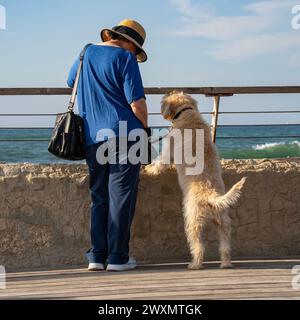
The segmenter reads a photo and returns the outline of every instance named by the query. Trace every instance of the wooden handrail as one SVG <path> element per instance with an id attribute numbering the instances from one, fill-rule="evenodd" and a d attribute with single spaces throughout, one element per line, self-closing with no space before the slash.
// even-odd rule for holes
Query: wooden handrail
<path id="1" fill-rule="evenodd" d="M 300 86 L 255 86 L 253 87 L 149 87 L 145 88 L 145 93 L 150 95 L 155 94 L 165 94 L 175 90 L 180 91 L 191 94 L 200 94 L 210 96 L 214 96 L 218 95 L 222 96 L 238 94 L 285 94 L 300 93 Z M 0 88 L 0 95 L 67 95 L 71 94 L 71 88 Z"/>

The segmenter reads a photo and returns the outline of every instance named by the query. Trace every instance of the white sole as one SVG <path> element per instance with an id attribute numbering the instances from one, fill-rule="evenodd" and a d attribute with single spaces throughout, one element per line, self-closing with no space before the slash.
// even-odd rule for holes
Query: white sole
<path id="1" fill-rule="evenodd" d="M 128 263 L 126 264 L 119 265 L 117 264 L 108 264 L 106 270 L 109 271 L 127 271 L 132 270 L 136 268 L 137 268 L 137 263 L 135 259 L 131 258 L 130 258 Z"/>
<path id="2" fill-rule="evenodd" d="M 109 266 L 109 264 L 106 269 L 106 271 L 120 272 L 124 271 L 128 271 L 136 269 L 137 266 L 127 267 L 121 267 L 118 265 L 113 265 Z"/>
<path id="3" fill-rule="evenodd" d="M 88 267 L 88 271 L 104 271 L 105 269 L 103 264 L 99 263 L 90 263 Z"/>

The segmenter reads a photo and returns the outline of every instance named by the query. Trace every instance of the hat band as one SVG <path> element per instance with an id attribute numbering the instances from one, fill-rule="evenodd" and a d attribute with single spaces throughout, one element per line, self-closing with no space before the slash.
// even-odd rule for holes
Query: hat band
<path id="1" fill-rule="evenodd" d="M 144 40 L 140 35 L 140 34 L 133 29 L 125 26 L 116 26 L 111 29 L 120 33 L 122 33 L 130 37 L 136 41 L 140 46 L 142 46 L 144 42 Z"/>

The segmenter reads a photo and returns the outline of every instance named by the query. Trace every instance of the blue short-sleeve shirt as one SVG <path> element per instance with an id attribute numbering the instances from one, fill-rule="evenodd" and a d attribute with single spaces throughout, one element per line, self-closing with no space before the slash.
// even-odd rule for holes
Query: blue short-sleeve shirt
<path id="1" fill-rule="evenodd" d="M 97 140 L 97 133 L 102 129 L 111 129 L 117 137 L 119 135 L 119 121 L 127 121 L 127 135 L 131 130 L 144 127 L 132 111 L 130 104 L 134 101 L 145 98 L 144 89 L 137 60 L 134 54 L 122 48 L 102 45 L 90 45 L 86 51 L 79 83 L 77 100 L 80 115 L 83 119 L 85 132 L 86 144 L 89 145 L 99 142 L 99 134 Z M 73 87 L 79 62 L 79 57 L 71 68 L 68 79 L 68 86 Z"/>

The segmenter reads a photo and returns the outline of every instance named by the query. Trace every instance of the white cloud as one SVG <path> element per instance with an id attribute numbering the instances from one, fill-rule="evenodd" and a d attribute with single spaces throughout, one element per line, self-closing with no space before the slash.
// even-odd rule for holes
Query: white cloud
<path id="1" fill-rule="evenodd" d="M 278 33 L 274 34 L 265 34 L 245 36 L 238 41 L 234 41 L 226 43 L 222 43 L 215 51 L 211 51 L 217 60 L 232 60 L 236 61 L 244 60 L 258 55 L 278 53 L 286 51 L 291 51 L 293 48 L 300 47 L 299 42 L 299 35 L 295 33 Z"/>
<path id="2" fill-rule="evenodd" d="M 269 0 L 267 1 L 261 1 L 252 3 L 245 6 L 246 9 L 253 12 L 260 14 L 270 14 L 272 11 L 272 14 L 282 14 L 285 9 L 288 8 L 290 12 L 291 7 L 295 5 L 295 0 Z"/>
<path id="3" fill-rule="evenodd" d="M 206 5 L 202 3 L 200 7 L 199 3 L 198 5 L 192 4 L 190 0 L 169 0 L 170 4 L 180 13 L 184 16 L 182 18 L 187 17 L 190 19 L 196 18 L 197 19 L 210 19 L 214 12 L 213 8 L 209 5 Z"/>
<path id="4" fill-rule="evenodd" d="M 295 4 L 295 0 L 279 0 L 257 1 L 247 5 L 242 8 L 246 11 L 246 14 L 229 16 L 216 14 L 213 8 L 195 6 L 191 0 L 170 0 L 171 5 L 182 15 L 181 19 L 182 23 L 181 27 L 174 31 L 168 32 L 178 36 L 201 37 L 216 40 L 215 47 L 209 52 L 218 60 L 244 60 L 259 55 L 276 53 L 295 48 L 300 49 L 300 43 L 299 39 L 300 33 L 290 28 L 290 22 L 292 18 L 291 9 Z"/>
<path id="5" fill-rule="evenodd" d="M 181 31 L 174 32 L 174 34 L 179 35 L 195 36 L 208 38 L 213 39 L 226 41 L 227 40 L 235 39 L 243 35 L 261 31 L 267 27 L 272 23 L 271 19 L 266 19 L 259 17 L 212 17 L 211 20 L 204 22 L 191 23 L 187 24 Z"/>

